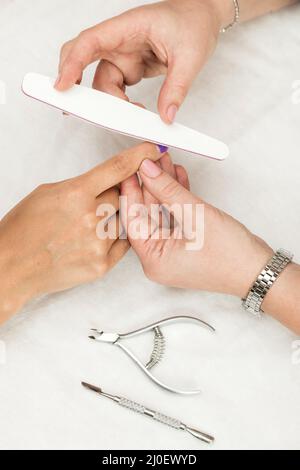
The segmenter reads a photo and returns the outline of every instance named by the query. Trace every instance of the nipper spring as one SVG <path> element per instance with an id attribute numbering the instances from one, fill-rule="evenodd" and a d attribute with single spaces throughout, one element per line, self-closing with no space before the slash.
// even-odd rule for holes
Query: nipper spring
<path id="1" fill-rule="evenodd" d="M 154 333 L 154 346 L 150 359 L 146 365 L 145 367 L 149 370 L 150 369 L 160 362 L 164 354 L 165 346 L 165 339 L 159 327 L 156 327 L 153 329 Z"/>

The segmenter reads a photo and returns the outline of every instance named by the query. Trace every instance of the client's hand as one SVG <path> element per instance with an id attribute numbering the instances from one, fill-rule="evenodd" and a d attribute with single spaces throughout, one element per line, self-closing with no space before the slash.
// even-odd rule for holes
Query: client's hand
<path id="1" fill-rule="evenodd" d="M 122 195 L 127 197 L 127 208 L 122 210 L 122 220 L 132 246 L 141 260 L 146 275 L 154 281 L 170 286 L 205 290 L 245 297 L 259 273 L 273 254 L 272 249 L 262 240 L 253 234 L 235 219 L 205 202 L 190 192 L 188 177 L 184 168 L 173 165 L 168 154 L 162 157 L 159 165 L 144 159 L 139 172 L 143 184 L 140 188 L 137 176 L 133 176 L 122 183 L 121 190 Z M 263 309 L 294 331 L 300 334 L 300 266 L 291 262 L 268 293 L 263 304 Z M 159 214 L 156 209 L 161 203 L 164 210 Z"/>
<path id="2" fill-rule="evenodd" d="M 147 159 L 142 164 L 139 172 L 143 185 L 141 189 L 136 175 L 131 177 L 122 183 L 121 189 L 122 195 L 128 197 L 127 221 L 123 214 L 123 223 L 127 231 L 130 242 L 141 260 L 146 275 L 154 281 L 171 286 L 199 289 L 236 295 L 241 297 L 246 294 L 259 268 L 270 258 L 272 251 L 264 242 L 252 234 L 240 223 L 228 215 L 206 203 L 189 191 L 189 182 L 187 174 L 183 167 L 174 166 L 168 154 L 165 154 L 158 165 Z M 164 204 L 163 214 L 158 218 L 154 210 L 158 204 Z M 171 215 L 171 224 L 166 223 L 166 207 Z M 145 205 L 147 210 L 141 211 L 141 205 Z"/>
<path id="3" fill-rule="evenodd" d="M 106 161 L 84 175 L 62 182 L 40 186 L 15 207 L 0 223 L 0 324 L 17 311 L 29 300 L 40 294 L 56 292 L 100 278 L 122 258 L 129 248 L 128 240 L 120 240 L 118 234 L 102 236 L 104 230 L 96 232 L 97 228 L 104 227 L 107 219 L 115 214 L 118 224 L 119 192 L 116 185 L 137 171 L 144 158 L 157 159 L 161 156 L 159 149 L 153 144 L 142 144 Z M 107 204 L 100 211 L 96 210 L 103 204 Z"/>

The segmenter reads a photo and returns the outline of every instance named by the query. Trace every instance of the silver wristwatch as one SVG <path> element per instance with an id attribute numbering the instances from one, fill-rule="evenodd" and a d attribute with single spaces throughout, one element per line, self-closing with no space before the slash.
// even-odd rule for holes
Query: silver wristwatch
<path id="1" fill-rule="evenodd" d="M 247 296 L 243 301 L 243 307 L 249 312 L 259 317 L 263 311 L 261 307 L 266 295 L 280 274 L 293 259 L 293 254 L 283 249 L 279 249 L 270 260 L 261 272 L 251 288 Z"/>

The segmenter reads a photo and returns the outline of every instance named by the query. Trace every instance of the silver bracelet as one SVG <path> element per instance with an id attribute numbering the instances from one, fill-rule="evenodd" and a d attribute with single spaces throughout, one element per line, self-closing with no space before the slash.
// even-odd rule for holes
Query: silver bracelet
<path id="1" fill-rule="evenodd" d="M 239 22 L 240 18 L 240 11 L 239 0 L 233 0 L 234 12 L 234 20 L 227 26 L 221 29 L 220 33 L 224 33 L 226 32 L 233 27 Z"/>
<path id="2" fill-rule="evenodd" d="M 293 254 L 280 248 L 270 260 L 261 272 L 251 288 L 246 298 L 242 300 L 244 309 L 249 312 L 259 317 L 263 311 L 261 308 L 263 302 L 267 294 L 274 283 L 277 279 L 280 274 L 293 259 Z"/>

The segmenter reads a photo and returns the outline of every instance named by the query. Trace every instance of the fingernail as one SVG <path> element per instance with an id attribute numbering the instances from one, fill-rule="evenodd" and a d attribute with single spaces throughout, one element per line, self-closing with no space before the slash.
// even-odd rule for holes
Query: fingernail
<path id="1" fill-rule="evenodd" d="M 162 154 L 168 152 L 169 148 L 167 146 L 161 145 L 157 145 L 158 148 L 160 153 Z"/>
<path id="2" fill-rule="evenodd" d="M 61 79 L 61 74 L 59 74 L 55 82 L 54 87 L 55 89 L 57 87 Z"/>
<path id="3" fill-rule="evenodd" d="M 140 170 L 147 176 L 151 178 L 155 178 L 159 176 L 160 175 L 162 171 L 160 167 L 159 169 L 159 166 L 151 160 L 147 159 L 145 159 L 142 163 L 140 167 Z"/>
<path id="4" fill-rule="evenodd" d="M 174 122 L 178 109 L 176 105 L 173 104 L 168 108 L 167 113 L 168 120 L 172 123 Z"/>

